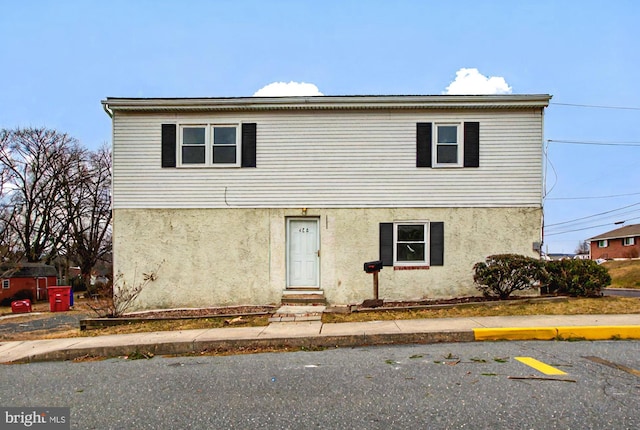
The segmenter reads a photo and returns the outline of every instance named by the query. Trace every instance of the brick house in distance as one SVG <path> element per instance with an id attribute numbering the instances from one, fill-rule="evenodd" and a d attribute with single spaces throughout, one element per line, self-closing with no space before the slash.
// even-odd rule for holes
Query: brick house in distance
<path id="1" fill-rule="evenodd" d="M 640 257 L 640 224 L 634 224 L 615 229 L 588 239 L 590 243 L 590 254 L 592 260 L 601 259 L 617 259 L 636 258 Z"/>

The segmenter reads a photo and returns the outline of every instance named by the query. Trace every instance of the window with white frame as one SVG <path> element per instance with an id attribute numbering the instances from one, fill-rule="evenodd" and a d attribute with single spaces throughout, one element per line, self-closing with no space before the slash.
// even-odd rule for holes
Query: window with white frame
<path id="1" fill-rule="evenodd" d="M 412 266 L 429 265 L 429 249 L 428 245 L 429 227 L 429 223 L 424 221 L 419 221 L 411 222 L 398 222 L 394 223 L 394 265 L 402 266 L 403 265 Z"/>
<path id="2" fill-rule="evenodd" d="M 3 279 L 2 282 L 2 288 L 5 289 L 9 289 L 10 287 L 10 280 L 8 279 Z"/>
<path id="3" fill-rule="evenodd" d="M 597 246 L 599 247 L 597 248 L 604 248 L 608 247 L 608 240 L 598 240 Z"/>
<path id="4" fill-rule="evenodd" d="M 433 140 L 435 143 L 435 150 L 433 153 L 433 166 L 438 167 L 455 167 L 462 166 L 463 157 L 462 156 L 462 147 L 461 128 L 460 124 L 452 123 L 435 124 Z"/>
<path id="5" fill-rule="evenodd" d="M 631 246 L 635 245 L 635 238 L 633 237 L 625 237 L 627 238 L 623 238 L 623 246 Z"/>
<path id="6" fill-rule="evenodd" d="M 180 150 L 180 165 L 185 166 L 207 166 L 211 167 L 222 166 L 240 166 L 240 150 L 238 126 L 233 124 L 187 124 L 180 126 L 180 134 L 179 138 Z"/>

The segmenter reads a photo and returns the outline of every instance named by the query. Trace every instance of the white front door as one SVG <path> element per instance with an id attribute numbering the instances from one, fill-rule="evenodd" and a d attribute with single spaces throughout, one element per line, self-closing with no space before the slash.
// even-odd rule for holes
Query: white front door
<path id="1" fill-rule="evenodd" d="M 287 237 L 288 241 L 287 250 L 287 288 L 305 287 L 319 287 L 319 238 L 318 219 L 311 218 L 288 219 L 287 224 Z"/>

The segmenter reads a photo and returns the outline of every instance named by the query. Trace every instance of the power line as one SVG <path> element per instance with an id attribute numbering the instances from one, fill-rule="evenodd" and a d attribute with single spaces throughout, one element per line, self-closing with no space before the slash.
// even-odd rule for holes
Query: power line
<path id="1" fill-rule="evenodd" d="M 567 106 L 576 107 L 593 108 L 606 109 L 629 110 L 640 110 L 640 107 L 633 107 L 617 106 L 597 105 L 583 104 L 567 103 L 563 103 L 551 102 L 550 105 Z"/>
<path id="2" fill-rule="evenodd" d="M 630 196 L 636 195 L 640 195 L 640 192 L 636 193 L 620 194 L 615 195 L 597 196 L 574 197 L 556 197 L 546 198 L 546 200 L 580 200 L 601 199 L 612 198 Z"/>
<path id="3" fill-rule="evenodd" d="M 640 142 L 635 141 L 621 142 L 615 142 L 593 141 L 589 141 L 567 140 L 562 140 L 548 139 L 547 142 L 552 143 L 574 144 L 587 145 L 612 146 L 640 147 Z"/>
<path id="4" fill-rule="evenodd" d="M 557 223 L 551 224 L 546 225 L 545 228 L 559 225 L 572 223 L 577 221 L 596 217 L 598 216 L 607 214 L 625 209 L 636 206 L 640 205 L 640 202 L 638 202 L 633 204 L 615 209 L 595 214 L 570 220 Z"/>
<path id="5" fill-rule="evenodd" d="M 622 224 L 630 217 L 635 217 L 640 215 L 640 210 L 638 209 L 622 212 L 614 215 L 608 215 L 601 218 L 578 221 L 573 223 L 545 228 L 545 231 L 550 234 L 556 233 L 568 229 L 586 227 L 590 227 L 590 224 L 607 222 L 613 224 Z"/>
<path id="6" fill-rule="evenodd" d="M 576 229 L 568 230 L 560 232 L 552 233 L 545 233 L 545 236 L 555 236 L 577 231 L 581 231 L 595 228 L 605 226 L 612 224 L 613 223 L 605 223 L 607 224 L 603 224 L 587 227 Z M 638 219 L 640 219 L 640 217 L 635 217 L 624 221 L 630 221 Z"/>

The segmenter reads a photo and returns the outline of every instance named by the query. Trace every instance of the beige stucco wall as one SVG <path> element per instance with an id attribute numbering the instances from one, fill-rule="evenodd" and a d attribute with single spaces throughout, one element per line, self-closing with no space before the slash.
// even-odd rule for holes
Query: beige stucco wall
<path id="1" fill-rule="evenodd" d="M 286 218 L 303 216 L 302 209 L 234 209 L 115 209 L 114 214 L 114 270 L 130 285 L 140 283 L 144 273 L 149 273 L 159 266 L 155 280 L 144 289 L 131 309 L 144 309 L 278 303 L 286 286 Z M 444 266 L 432 267 L 427 270 L 395 270 L 386 266 L 380 273 L 380 297 L 389 300 L 451 297 L 477 294 L 472 282 L 472 265 L 490 254 L 511 252 L 533 256 L 532 243 L 540 240 L 541 208 L 437 208 L 433 209 L 391 208 L 372 209 L 308 209 L 306 216 L 319 218 L 321 250 L 320 265 L 320 286 L 331 304 L 357 303 L 372 296 L 372 276 L 363 272 L 363 262 L 379 259 L 379 223 L 412 220 L 444 221 L 445 225 L 445 245 Z"/>

